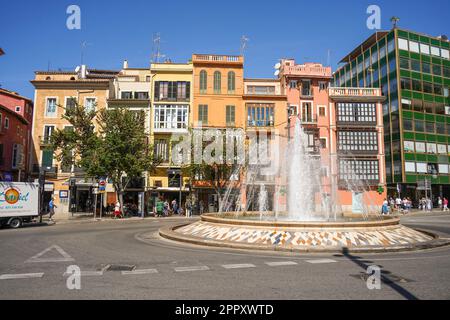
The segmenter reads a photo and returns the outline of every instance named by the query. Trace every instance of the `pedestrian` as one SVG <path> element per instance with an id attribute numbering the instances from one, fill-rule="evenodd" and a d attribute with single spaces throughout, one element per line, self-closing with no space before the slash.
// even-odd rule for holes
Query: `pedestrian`
<path id="1" fill-rule="evenodd" d="M 57 207 L 54 203 L 54 199 L 53 196 L 50 200 L 48 205 L 49 209 L 49 220 L 52 221 L 53 221 L 53 215 L 55 214 L 55 210 L 53 210 Z"/>
<path id="2" fill-rule="evenodd" d="M 399 213 L 401 208 L 402 202 L 402 201 L 400 197 L 401 196 L 397 196 L 396 201 L 395 199 L 395 204 L 396 208 L 395 208 Z"/>
<path id="3" fill-rule="evenodd" d="M 389 214 L 389 210 L 388 203 L 387 199 L 385 199 L 382 206 L 382 215 L 387 215 Z"/>
<path id="4" fill-rule="evenodd" d="M 427 211 L 430 212 L 432 211 L 432 203 L 431 199 L 428 198 L 426 201 Z"/>
<path id="5" fill-rule="evenodd" d="M 200 211 L 200 215 L 203 215 L 204 211 L 204 205 L 203 200 L 200 200 L 199 205 L 200 209 L 199 207 Z"/>
<path id="6" fill-rule="evenodd" d="M 448 200 L 446 197 L 444 197 L 443 202 L 443 211 L 449 211 L 448 204 L 449 201 Z"/>
<path id="7" fill-rule="evenodd" d="M 178 205 L 176 199 L 174 199 L 171 204 L 172 204 L 172 209 L 174 214 L 178 214 Z"/>
<path id="8" fill-rule="evenodd" d="M 114 218 L 122 218 L 123 216 L 121 210 L 121 205 L 119 201 L 117 201 L 114 208 Z"/>
<path id="9" fill-rule="evenodd" d="M 156 202 L 156 215 L 157 217 L 161 217 L 163 215 L 164 209 L 164 203 L 161 198 L 158 198 Z"/>
<path id="10" fill-rule="evenodd" d="M 164 207 L 163 212 L 165 217 L 166 215 L 166 218 L 169 214 L 170 206 L 168 201 L 166 199 L 164 203 Z"/>
<path id="11" fill-rule="evenodd" d="M 438 196 L 438 206 L 440 210 L 443 210 L 443 201 L 440 196 L 439 198 Z"/>
<path id="12" fill-rule="evenodd" d="M 187 199 L 185 204 L 186 212 L 186 217 L 190 217 L 191 215 L 192 205 L 190 200 L 188 199 Z"/>

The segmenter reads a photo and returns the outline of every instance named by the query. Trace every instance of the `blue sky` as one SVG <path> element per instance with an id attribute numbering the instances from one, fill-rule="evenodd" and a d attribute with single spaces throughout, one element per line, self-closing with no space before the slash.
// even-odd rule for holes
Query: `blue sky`
<path id="1" fill-rule="evenodd" d="M 0 57 L 0 84 L 4 88 L 16 91 L 33 99 L 34 92 L 29 80 L 33 79 L 35 70 L 59 69 L 72 70 L 81 63 L 81 42 L 88 42 L 83 61 L 91 68 L 120 69 L 123 59 L 128 59 L 131 67 L 148 67 L 152 48 L 152 35 L 158 31 L 161 35 L 161 52 L 175 62 L 186 62 L 193 53 L 239 54 L 240 38 L 245 34 L 249 39 L 245 56 L 245 77 L 273 77 L 273 66 L 279 58 L 286 57 L 296 58 L 298 62 L 310 61 L 327 63 L 327 52 L 331 49 L 331 64 L 334 70 L 339 60 L 374 31 L 366 27 L 368 5 L 375 4 L 381 7 L 382 29 L 391 29 L 390 18 L 394 15 L 401 17 L 400 27 L 432 35 L 449 34 L 448 14 L 450 10 L 450 0 L 411 1 L 403 0 L 347 0 L 333 1 L 329 0 L 315 1 L 294 0 L 288 1 L 254 1 L 238 0 L 215 1 L 173 0 L 169 1 L 151 0 L 108 1 L 104 0 L 66 0 L 16 1 L 0 0 L 0 45 L 7 54 Z M 81 30 L 67 30 L 66 25 L 66 9 L 71 3 L 81 7 Z"/>

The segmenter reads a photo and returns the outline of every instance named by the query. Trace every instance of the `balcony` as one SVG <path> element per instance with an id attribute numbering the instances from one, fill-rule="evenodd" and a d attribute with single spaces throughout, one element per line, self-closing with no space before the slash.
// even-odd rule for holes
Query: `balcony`
<path id="1" fill-rule="evenodd" d="M 314 94 L 314 92 L 313 88 L 301 88 L 300 90 L 300 94 L 301 98 L 305 98 L 308 99 L 308 98 L 312 99 Z"/>
<path id="2" fill-rule="evenodd" d="M 50 146 L 51 144 L 51 136 L 39 136 L 39 142 L 40 146 Z"/>
<path id="3" fill-rule="evenodd" d="M 217 55 L 197 54 L 193 54 L 193 58 L 192 59 L 193 63 L 219 63 L 232 64 L 236 64 L 243 65 L 244 61 L 244 60 L 243 56 L 239 56 Z"/>
<path id="4" fill-rule="evenodd" d="M 386 99 L 382 95 L 381 88 L 329 88 L 329 95 L 332 99 L 344 101 L 366 100 L 379 101 L 383 101 Z"/>
<path id="5" fill-rule="evenodd" d="M 318 120 L 317 116 L 310 115 L 306 114 L 302 114 L 304 115 L 299 116 L 299 120 L 300 120 L 302 125 L 309 124 L 313 124 L 313 125 L 317 124 Z"/>
<path id="6" fill-rule="evenodd" d="M 46 176 L 56 175 L 58 171 L 58 166 L 50 166 L 42 167 L 41 165 L 37 164 L 33 164 L 32 169 L 32 173 L 35 174 L 39 174 L 44 172 L 44 167 Z"/>

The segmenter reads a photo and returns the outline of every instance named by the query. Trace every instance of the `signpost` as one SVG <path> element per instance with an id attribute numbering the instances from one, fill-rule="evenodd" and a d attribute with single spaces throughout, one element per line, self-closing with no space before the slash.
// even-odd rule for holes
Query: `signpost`
<path id="1" fill-rule="evenodd" d="M 104 199 L 103 196 L 106 192 L 106 189 L 107 181 L 105 177 L 101 177 L 99 180 L 99 184 L 98 191 L 100 194 L 101 199 L 100 210 L 100 219 L 102 219 L 102 215 Z"/>

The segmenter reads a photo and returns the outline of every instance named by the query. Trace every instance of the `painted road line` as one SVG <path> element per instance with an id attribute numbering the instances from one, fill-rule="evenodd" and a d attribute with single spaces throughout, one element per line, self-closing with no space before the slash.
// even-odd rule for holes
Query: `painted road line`
<path id="1" fill-rule="evenodd" d="M 103 276 L 103 271 L 81 271 L 80 275 L 83 276 Z M 65 272 L 63 275 L 64 277 L 68 276 L 73 275 L 73 273 L 69 273 Z"/>
<path id="2" fill-rule="evenodd" d="M 128 271 L 122 271 L 121 274 L 124 275 L 136 275 L 149 274 L 153 274 L 158 273 L 158 270 L 156 269 L 136 269 L 138 270 Z"/>
<path id="3" fill-rule="evenodd" d="M 314 260 L 306 260 L 306 262 L 313 264 L 322 264 L 333 263 L 337 262 L 336 260 L 328 259 L 316 259 Z"/>
<path id="4" fill-rule="evenodd" d="M 277 262 L 265 262 L 265 264 L 272 267 L 283 266 L 288 266 L 297 265 L 299 264 L 293 261 L 279 261 Z"/>
<path id="5" fill-rule="evenodd" d="M 58 262 L 65 262 L 74 261 L 74 259 L 58 245 L 52 245 L 46 249 L 27 260 L 25 263 L 39 263 Z M 52 257 L 44 258 L 42 257 L 51 251 L 55 251 L 61 256 L 57 257 Z"/>
<path id="6" fill-rule="evenodd" d="M 223 268 L 228 269 L 232 269 L 249 268 L 255 268 L 256 266 L 252 264 L 229 264 L 227 265 L 222 265 Z"/>
<path id="7" fill-rule="evenodd" d="M 177 267 L 174 269 L 176 273 L 177 272 L 183 272 L 200 271 L 205 271 L 209 270 L 209 267 L 205 266 L 194 266 L 192 267 Z"/>
<path id="8" fill-rule="evenodd" d="M 0 275 L 0 280 L 19 279 L 23 279 L 38 278 L 42 278 L 44 274 L 45 273 L 29 273 L 25 274 L 8 274 Z"/>

